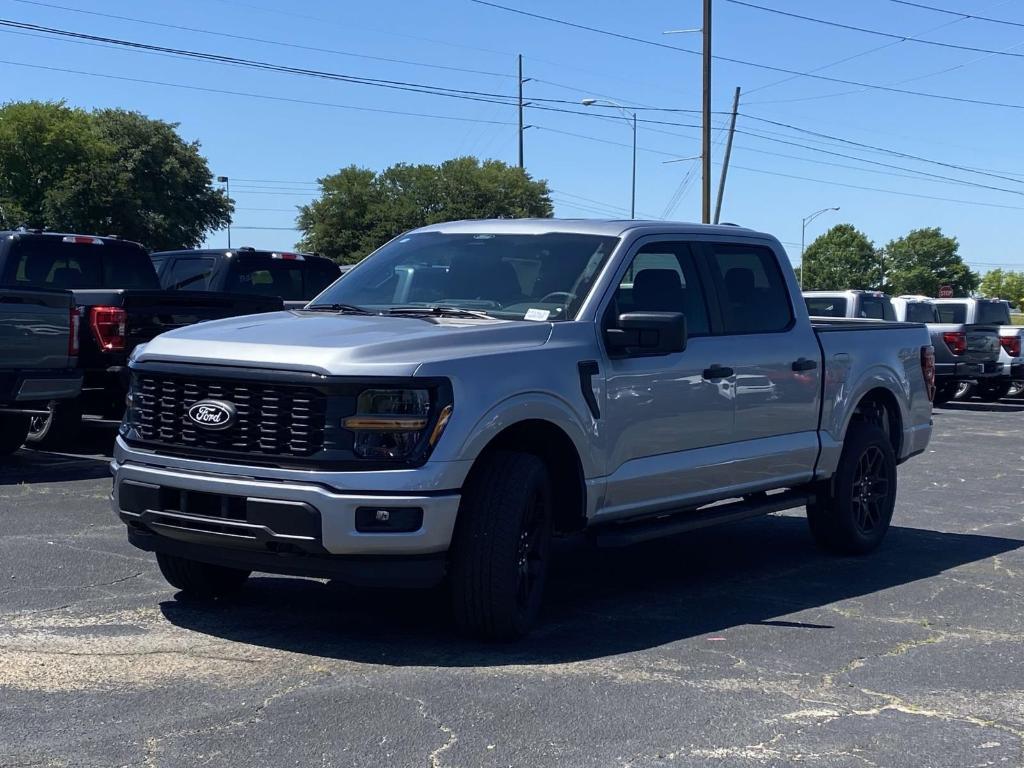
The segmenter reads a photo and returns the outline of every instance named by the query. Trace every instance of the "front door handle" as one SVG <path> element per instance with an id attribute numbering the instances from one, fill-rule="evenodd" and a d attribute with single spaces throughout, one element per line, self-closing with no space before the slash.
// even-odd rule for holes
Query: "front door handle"
<path id="1" fill-rule="evenodd" d="M 804 372 L 814 370 L 817 368 L 818 364 L 816 360 L 804 358 L 800 358 L 792 363 L 792 370 L 795 372 Z"/>
<path id="2" fill-rule="evenodd" d="M 702 375 L 705 380 L 713 380 L 731 377 L 734 373 L 733 369 L 715 364 L 704 370 Z"/>

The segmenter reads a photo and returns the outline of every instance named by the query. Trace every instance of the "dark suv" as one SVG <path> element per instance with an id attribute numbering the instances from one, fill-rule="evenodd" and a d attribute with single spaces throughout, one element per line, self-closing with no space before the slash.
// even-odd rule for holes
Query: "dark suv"
<path id="1" fill-rule="evenodd" d="M 286 307 L 295 308 L 303 306 L 341 275 L 340 267 L 330 259 L 312 254 L 261 250 L 248 247 L 235 249 L 214 249 L 156 252 L 151 257 L 159 275 L 161 286 L 166 289 L 250 294 L 283 298 Z"/>

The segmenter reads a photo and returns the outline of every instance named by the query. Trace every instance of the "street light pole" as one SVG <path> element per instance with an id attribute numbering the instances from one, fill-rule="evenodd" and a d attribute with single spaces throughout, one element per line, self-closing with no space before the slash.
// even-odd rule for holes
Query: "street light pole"
<path id="1" fill-rule="evenodd" d="M 807 216 L 802 219 L 801 247 L 800 252 L 801 259 L 800 272 L 800 287 L 803 291 L 805 267 L 804 261 L 805 241 L 806 228 L 809 223 L 822 214 L 831 211 L 839 211 L 840 207 L 829 207 L 817 211 Z"/>
<path id="2" fill-rule="evenodd" d="M 582 100 L 581 104 L 585 106 L 592 106 L 598 104 L 605 104 L 617 108 L 630 125 L 633 139 L 632 148 L 631 204 L 631 219 L 635 219 L 636 177 L 637 135 L 637 116 L 635 112 L 631 112 L 622 105 L 612 100 L 604 99 L 587 98 Z"/>
<path id="3" fill-rule="evenodd" d="M 216 178 L 218 182 L 225 184 L 225 191 L 229 201 L 231 200 L 230 195 L 229 177 L 225 176 L 220 176 Z M 228 249 L 231 250 L 231 221 L 229 217 L 227 228 Z"/>

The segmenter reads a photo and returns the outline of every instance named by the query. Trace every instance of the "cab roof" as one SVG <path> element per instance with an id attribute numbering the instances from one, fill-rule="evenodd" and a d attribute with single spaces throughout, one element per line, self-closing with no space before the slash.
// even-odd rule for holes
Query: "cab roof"
<path id="1" fill-rule="evenodd" d="M 417 233 L 436 232 L 451 234 L 463 233 L 467 234 L 480 233 L 536 235 L 554 233 L 579 234 L 619 237 L 629 232 L 658 234 L 667 233 L 688 235 L 709 234 L 713 235 L 774 238 L 767 234 L 730 224 L 715 225 L 654 220 L 533 218 L 535 219 L 492 219 L 464 220 L 434 224 L 412 230 Z"/>

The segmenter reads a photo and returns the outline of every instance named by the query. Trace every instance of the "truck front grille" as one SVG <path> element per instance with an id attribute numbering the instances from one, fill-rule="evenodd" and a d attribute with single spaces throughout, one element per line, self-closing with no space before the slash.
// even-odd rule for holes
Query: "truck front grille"
<path id="1" fill-rule="evenodd" d="M 324 446 L 326 395 L 313 387 L 218 379 L 206 379 L 163 374 L 136 373 L 133 379 L 132 400 L 129 418 L 142 441 L 187 449 L 293 457 L 308 457 L 322 450 Z M 237 411 L 233 425 L 221 430 L 204 429 L 188 417 L 188 410 L 196 402 L 208 399 L 232 403 Z"/>

